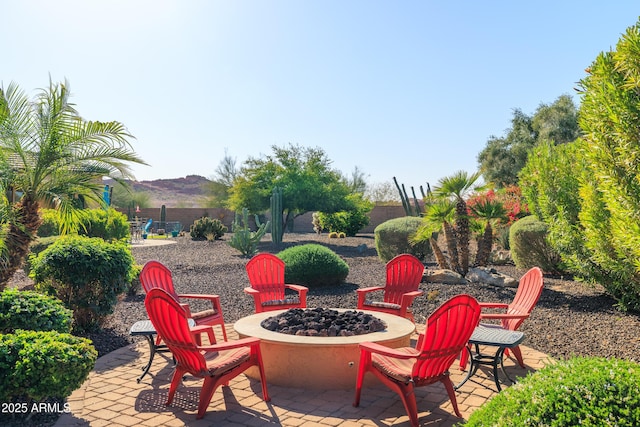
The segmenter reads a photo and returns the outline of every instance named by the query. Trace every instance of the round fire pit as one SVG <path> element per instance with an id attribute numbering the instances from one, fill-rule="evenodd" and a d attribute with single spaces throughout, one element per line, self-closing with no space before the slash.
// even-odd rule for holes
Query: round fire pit
<path id="1" fill-rule="evenodd" d="M 358 344 L 362 342 L 374 342 L 393 348 L 410 346 L 410 338 L 415 330 L 415 325 L 409 320 L 390 314 L 361 310 L 361 312 L 375 317 L 385 324 L 387 328 L 382 331 L 349 336 L 317 336 L 293 335 L 271 331 L 263 328 L 260 324 L 268 318 L 280 315 L 287 310 L 282 310 L 254 314 L 240 319 L 233 325 L 240 338 L 255 337 L 261 339 L 261 349 L 267 383 L 276 385 L 312 389 L 343 389 L 354 388 L 360 355 Z M 259 379 L 257 368 L 253 367 L 245 372 L 250 378 Z M 349 311 L 344 309 L 331 309 L 340 312 Z"/>

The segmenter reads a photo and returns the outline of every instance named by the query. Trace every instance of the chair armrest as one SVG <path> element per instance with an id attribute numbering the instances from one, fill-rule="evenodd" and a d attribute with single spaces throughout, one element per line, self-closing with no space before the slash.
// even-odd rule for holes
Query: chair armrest
<path id="1" fill-rule="evenodd" d="M 233 341 L 229 341 L 222 343 L 214 345 L 204 346 L 199 346 L 198 349 L 203 351 L 210 352 L 222 351 L 237 348 L 251 346 L 260 344 L 260 339 L 253 337 L 250 337 L 242 339 Z"/>
<path id="2" fill-rule="evenodd" d="M 481 319 L 525 319 L 529 317 L 529 314 L 517 314 L 495 313 L 482 313 L 480 316 Z"/>
<path id="3" fill-rule="evenodd" d="M 356 289 L 356 290 L 358 297 L 357 308 L 359 309 L 363 309 L 367 294 L 373 292 L 377 291 L 384 290 L 384 286 L 373 286 L 375 287 L 371 287 Z"/>
<path id="4" fill-rule="evenodd" d="M 368 352 L 401 359 L 410 359 L 415 358 L 419 356 L 420 352 L 416 350 L 414 354 L 402 352 L 392 348 L 381 345 L 376 343 L 368 342 L 364 342 L 359 344 L 360 350 Z"/>
<path id="5" fill-rule="evenodd" d="M 220 297 L 219 295 L 215 295 L 195 294 L 179 294 L 178 297 L 182 299 L 182 298 L 187 299 L 201 299 L 212 300 L 212 301 L 216 300 L 220 301 Z"/>
<path id="6" fill-rule="evenodd" d="M 179 303 L 179 304 L 184 311 L 185 311 L 187 318 L 191 318 L 192 316 L 191 309 L 190 311 L 190 306 L 186 303 Z"/>
<path id="7" fill-rule="evenodd" d="M 290 284 L 285 284 L 284 287 L 299 292 L 305 292 L 305 294 L 308 290 L 308 288 L 304 286 L 300 285 Z"/>
<path id="8" fill-rule="evenodd" d="M 202 333 L 206 333 L 209 339 L 210 344 L 216 344 L 215 334 L 211 325 L 197 325 L 189 328 L 193 337 L 198 343 L 196 335 L 201 335 Z"/>
<path id="9" fill-rule="evenodd" d="M 505 303 L 486 303 L 480 302 L 479 304 L 481 308 L 481 309 L 486 308 L 501 308 L 505 309 L 508 308 L 509 305 Z"/>
<path id="10" fill-rule="evenodd" d="M 257 290 L 251 287 L 246 287 L 243 289 L 245 293 L 256 296 L 260 294 L 261 293 Z"/>

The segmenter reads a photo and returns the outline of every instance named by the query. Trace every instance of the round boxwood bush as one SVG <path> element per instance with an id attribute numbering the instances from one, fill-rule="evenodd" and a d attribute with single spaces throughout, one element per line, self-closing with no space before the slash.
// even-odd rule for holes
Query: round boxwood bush
<path id="1" fill-rule="evenodd" d="M 324 246 L 317 244 L 307 244 L 290 247 L 284 250 L 276 255 L 285 262 L 285 282 L 313 286 L 333 285 L 344 282 L 349 272 L 349 268 L 346 262 L 339 257 L 335 252 Z"/>
<path id="2" fill-rule="evenodd" d="M 64 307 L 61 301 L 53 297 L 35 292 L 31 291 L 19 291 L 15 289 L 8 289 L 0 293 L 0 333 L 7 334 L 19 329 L 25 329 L 41 331 L 46 331 L 71 332 L 72 322 L 72 311 Z"/>
<path id="3" fill-rule="evenodd" d="M 66 236 L 60 238 L 40 254 L 32 263 L 32 275 L 36 282 L 36 289 L 61 299 L 66 307 L 74 311 L 74 329 L 80 331 L 89 330 L 99 325 L 106 316 L 112 313 L 117 301 L 117 296 L 124 292 L 133 279 L 136 271 L 133 257 L 127 245 L 121 242 L 109 243 L 100 238 L 89 238 L 81 236 Z"/>
<path id="4" fill-rule="evenodd" d="M 616 426 L 620 427 L 640 425 L 640 364 L 625 360 L 590 357 L 577 357 L 548 366 L 528 376 L 497 395 L 481 408 L 471 415 L 465 426 L 519 426 L 549 426 L 562 427 L 585 426 Z"/>
<path id="5" fill-rule="evenodd" d="M 97 358 L 97 353 L 90 340 L 63 333 L 52 331 L 31 331 L 19 330 L 12 334 L 0 334 L 0 401 L 4 402 L 33 400 L 38 401 L 49 398 L 66 398 L 75 390 L 81 386 L 94 366 Z"/>
<path id="6" fill-rule="evenodd" d="M 410 239 L 422 224 L 422 219 L 418 217 L 401 217 L 386 221 L 375 228 L 374 233 L 376 249 L 379 257 L 385 263 L 392 259 L 396 256 L 405 253 L 411 254 L 422 260 L 432 253 L 428 240 L 415 245 L 410 243 Z"/>

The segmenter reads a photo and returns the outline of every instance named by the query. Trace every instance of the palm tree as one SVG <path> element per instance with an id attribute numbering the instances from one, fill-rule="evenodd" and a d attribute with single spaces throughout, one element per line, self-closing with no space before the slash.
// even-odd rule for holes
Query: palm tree
<path id="1" fill-rule="evenodd" d="M 447 198 L 456 202 L 455 217 L 455 229 L 457 238 L 460 272 L 463 276 L 467 274 L 469 265 L 469 245 L 470 235 L 468 211 L 465 198 L 472 189 L 475 183 L 480 176 L 479 172 L 469 175 L 464 171 L 458 171 L 453 176 L 442 178 L 434 189 L 434 193 L 436 197 Z"/>
<path id="2" fill-rule="evenodd" d="M 471 207 L 471 211 L 480 219 L 484 221 L 484 231 L 482 235 L 478 240 L 478 245 L 474 266 L 480 266 L 487 265 L 493 245 L 493 228 L 492 223 L 498 220 L 506 219 L 506 210 L 501 202 L 494 200 L 483 199 L 473 206 Z"/>
<path id="3" fill-rule="evenodd" d="M 18 201 L 10 205 L 11 213 L 4 225 L 5 245 L 8 261 L 0 272 L 0 290 L 24 261 L 41 221 L 39 208 L 52 207 L 60 211 L 64 233 L 74 231 L 82 214 L 78 201 L 102 203 L 103 177 L 110 177 L 119 182 L 132 177 L 128 163 L 146 164 L 134 152 L 128 140 L 132 137 L 120 122 L 95 122 L 83 120 L 69 101 L 68 82 L 55 84 L 50 81 L 49 88 L 40 90 L 32 103 L 16 84 L 12 83 L 5 89 L 0 87 L 0 167 L 0 171 L 6 184 L 23 195 Z"/>
<path id="4" fill-rule="evenodd" d="M 440 268 L 447 269 L 452 269 L 457 272 L 460 272 L 460 267 L 458 261 L 457 240 L 455 231 L 451 224 L 455 205 L 448 200 L 442 199 L 440 200 L 435 200 L 425 205 L 425 212 L 422 226 L 418 230 L 412 241 L 416 243 L 428 240 L 433 251 L 437 263 Z M 448 253 L 448 260 L 444 255 L 438 245 L 434 234 L 439 230 L 443 231 Z"/>

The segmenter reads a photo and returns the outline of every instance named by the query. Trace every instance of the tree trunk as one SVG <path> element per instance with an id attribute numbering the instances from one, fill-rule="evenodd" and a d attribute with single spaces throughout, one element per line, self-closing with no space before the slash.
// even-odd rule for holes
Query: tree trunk
<path id="1" fill-rule="evenodd" d="M 478 266 L 485 266 L 488 264 L 492 249 L 493 245 L 493 235 L 491 223 L 487 222 L 484 232 L 479 242 L 475 265 Z"/>
<path id="2" fill-rule="evenodd" d="M 444 255 L 440 249 L 435 238 L 432 236 L 429 240 L 430 245 L 432 249 L 434 255 L 439 268 L 444 269 L 450 269 L 450 267 Z"/>
<path id="3" fill-rule="evenodd" d="M 25 195 L 20 201 L 13 206 L 16 223 L 9 223 L 9 229 L 5 239 L 8 256 L 8 262 L 0 271 L 0 291 L 4 289 L 16 270 L 21 267 L 29 252 L 29 245 L 35 239 L 36 233 L 42 221 L 39 212 L 39 204 Z"/>
<path id="4" fill-rule="evenodd" d="M 466 203 L 461 199 L 459 199 L 456 204 L 456 223 L 455 227 L 457 238 L 459 257 L 460 274 L 464 276 L 467 274 L 469 265 L 469 236 L 470 236 L 468 215 Z"/>
<path id="5" fill-rule="evenodd" d="M 455 271 L 459 273 L 461 272 L 460 266 L 458 260 L 457 240 L 455 231 L 449 223 L 445 221 L 443 224 L 443 229 L 449 257 L 449 264 L 451 268 Z"/>

